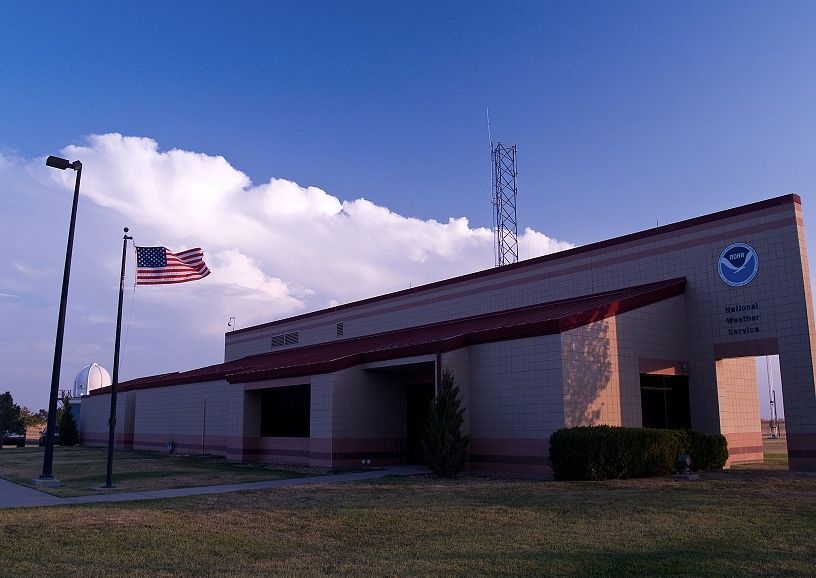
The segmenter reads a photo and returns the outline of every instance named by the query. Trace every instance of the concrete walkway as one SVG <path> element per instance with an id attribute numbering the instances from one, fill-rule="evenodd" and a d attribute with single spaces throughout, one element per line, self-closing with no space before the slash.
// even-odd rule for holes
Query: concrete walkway
<path id="1" fill-rule="evenodd" d="M 405 476 L 427 474 L 431 471 L 421 466 L 397 466 L 378 470 L 319 476 L 272 480 L 232 484 L 122 493 L 61 498 L 0 479 L 0 509 L 7 508 L 95 503 L 174 498 L 210 494 L 217 494 L 241 491 L 271 489 L 286 486 L 314 484 L 329 484 L 377 479 L 389 476 Z"/>
<path id="2" fill-rule="evenodd" d="M 21 507 L 53 505 L 57 505 L 61 503 L 61 499 L 54 496 L 1 479 L 0 480 L 0 508 Z"/>

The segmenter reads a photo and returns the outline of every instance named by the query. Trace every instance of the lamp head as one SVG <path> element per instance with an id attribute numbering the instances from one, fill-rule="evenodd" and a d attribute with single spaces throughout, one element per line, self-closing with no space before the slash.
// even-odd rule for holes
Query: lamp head
<path id="1" fill-rule="evenodd" d="M 71 168 L 77 171 L 82 165 L 80 161 L 71 162 L 66 159 L 52 155 L 50 155 L 46 161 L 46 165 L 50 167 L 59 169 L 64 170 Z"/>

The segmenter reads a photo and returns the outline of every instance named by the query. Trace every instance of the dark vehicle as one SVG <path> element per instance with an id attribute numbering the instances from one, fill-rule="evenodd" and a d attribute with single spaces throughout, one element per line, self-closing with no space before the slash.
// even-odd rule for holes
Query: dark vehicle
<path id="1" fill-rule="evenodd" d="M 25 447 L 26 441 L 26 434 L 25 430 L 21 433 L 11 433 L 5 436 L 2 442 L 3 445 L 14 445 L 19 448 L 20 447 Z"/>
<path id="2" fill-rule="evenodd" d="M 47 433 L 47 428 L 41 432 L 39 440 L 39 446 L 45 446 Z M 60 430 L 57 426 L 54 433 L 54 445 L 60 445 Z"/>

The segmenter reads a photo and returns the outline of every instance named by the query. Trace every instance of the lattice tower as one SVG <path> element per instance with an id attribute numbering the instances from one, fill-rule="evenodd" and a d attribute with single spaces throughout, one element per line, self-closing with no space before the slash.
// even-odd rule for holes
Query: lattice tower
<path id="1" fill-rule="evenodd" d="M 495 245 L 495 267 L 518 262 L 517 215 L 516 207 L 517 187 L 517 162 L 516 157 L 517 149 L 515 145 L 505 146 L 498 142 L 492 149 L 492 168 Z"/>

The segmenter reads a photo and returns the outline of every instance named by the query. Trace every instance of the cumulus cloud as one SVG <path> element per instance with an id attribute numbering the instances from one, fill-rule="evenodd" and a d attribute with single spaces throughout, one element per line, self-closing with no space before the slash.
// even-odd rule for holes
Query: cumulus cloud
<path id="1" fill-rule="evenodd" d="M 446 222 L 423 220 L 397 214 L 367 199 L 342 200 L 315 186 L 305 186 L 277 177 L 257 186 L 222 157 L 181 150 L 161 151 L 155 139 L 107 134 L 90 136 L 85 145 L 65 147 L 64 155 L 84 161 L 83 192 L 98 205 L 114 210 L 133 223 L 137 243 L 173 245 L 178 250 L 197 244 L 205 248 L 213 273 L 210 283 L 219 285 L 224 293 L 243 297 L 249 310 L 276 302 L 274 310 L 282 315 L 320 306 L 331 300 L 345 302 L 492 266 L 492 232 L 485 228 L 471 228 L 466 217 L 451 218 Z M 519 238 L 523 256 L 532 257 L 572 246 L 528 228 Z M 71 186 L 71 176 L 56 172 L 52 176 Z"/>
<path id="2" fill-rule="evenodd" d="M 195 283 L 133 288 L 133 257 L 128 260 L 121 379 L 218 363 L 223 357 L 222 335 L 231 316 L 242 327 L 493 267 L 493 233 L 487 228 L 471 226 L 466 216 L 425 220 L 398 214 L 371 199 L 347 199 L 314 186 L 302 185 L 278 176 L 257 185 L 222 157 L 181 150 L 162 150 L 154 139 L 107 134 L 90 136 L 82 144 L 65 147 L 60 156 L 82 160 L 84 165 L 66 327 L 63 381 L 69 380 L 83 366 L 95 360 L 110 368 L 117 300 L 122 227 L 128 225 L 137 245 L 162 245 L 177 251 L 200 245 L 213 275 Z M 6 191 L 0 198 L 0 232 L 3 244 L 16 250 L 0 261 L 0 298 L 7 327 L 16 327 L 14 334 L 0 334 L 0 351 L 22 351 L 8 362 L 0 360 L 0 378 L 12 382 L 48 383 L 66 234 L 75 173 L 45 168 L 43 161 L 0 153 L 0 178 Z M 518 238 L 522 259 L 568 248 L 572 245 L 528 228 Z"/>

